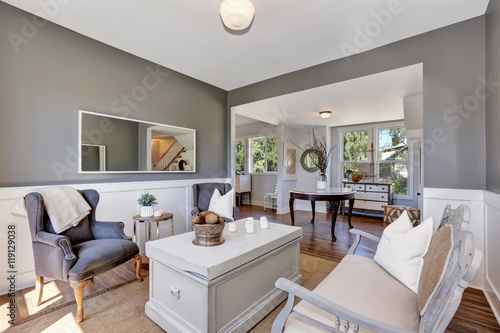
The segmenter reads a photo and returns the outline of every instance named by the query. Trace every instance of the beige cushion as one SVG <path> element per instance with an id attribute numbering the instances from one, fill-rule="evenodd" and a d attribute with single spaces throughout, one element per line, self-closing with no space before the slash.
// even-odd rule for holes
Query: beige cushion
<path id="1" fill-rule="evenodd" d="M 417 296 L 410 290 L 393 277 L 371 259 L 357 255 L 347 255 L 331 273 L 315 288 L 314 292 L 350 310 L 391 325 L 417 332 L 420 318 L 417 305 Z M 293 309 L 330 326 L 335 327 L 336 317 L 304 301 L 300 301 Z M 294 316 L 290 316 L 285 325 L 285 332 L 324 332 L 318 328 Z M 372 332 L 361 328 L 359 332 Z M 355 326 L 351 325 L 351 329 Z"/>
<path id="2" fill-rule="evenodd" d="M 427 253 L 424 258 L 424 262 L 418 287 L 418 308 L 422 316 L 425 312 L 429 304 L 444 276 L 450 259 L 454 243 L 453 236 L 453 229 L 452 225 L 445 225 L 440 228 L 435 235 L 432 240 Z"/>

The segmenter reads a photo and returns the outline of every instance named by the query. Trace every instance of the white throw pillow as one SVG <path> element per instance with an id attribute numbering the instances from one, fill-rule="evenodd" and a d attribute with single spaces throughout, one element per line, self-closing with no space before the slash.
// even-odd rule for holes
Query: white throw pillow
<path id="1" fill-rule="evenodd" d="M 406 211 L 404 211 L 399 218 L 390 225 L 385 228 L 375 254 L 374 260 L 389 273 L 415 293 L 417 294 L 419 280 L 424 260 L 423 258 L 427 251 L 433 234 L 433 221 L 432 216 L 428 218 L 418 226 L 414 227 L 413 226 Z"/>
<path id="2" fill-rule="evenodd" d="M 233 213 L 234 193 L 234 189 L 232 189 L 224 195 L 222 197 L 218 189 L 214 189 L 214 190 L 209 206 L 208 210 L 216 213 L 222 217 L 233 219 Z"/>

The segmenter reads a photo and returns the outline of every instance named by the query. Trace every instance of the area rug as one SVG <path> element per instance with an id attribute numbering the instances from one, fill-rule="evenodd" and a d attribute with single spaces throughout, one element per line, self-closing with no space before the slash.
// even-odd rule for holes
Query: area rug
<path id="1" fill-rule="evenodd" d="M 53 311 L 7 329 L 6 332 L 13 333 L 52 332 L 56 333 L 69 332 L 161 332 L 164 331 L 144 314 L 144 307 L 149 298 L 149 281 L 147 277 L 143 282 L 134 281 L 117 288 L 112 288 L 108 291 L 93 295 L 84 300 L 85 317 L 83 323 L 77 324 L 75 320 L 76 304 L 69 304 Z M 338 262 L 301 253 L 300 258 L 300 272 L 303 277 L 303 286 L 311 290 L 332 271 Z M 284 304 L 284 302 L 253 328 L 251 332 L 270 332 L 272 324 Z"/>

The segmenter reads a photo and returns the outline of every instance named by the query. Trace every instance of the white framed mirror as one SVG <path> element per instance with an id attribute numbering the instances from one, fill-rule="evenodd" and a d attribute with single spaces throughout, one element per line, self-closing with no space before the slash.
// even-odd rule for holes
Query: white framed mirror
<path id="1" fill-rule="evenodd" d="M 78 139 L 78 161 L 79 173 L 161 173 L 168 172 L 196 173 L 196 131 L 193 129 L 120 117 L 80 110 L 79 114 Z"/>

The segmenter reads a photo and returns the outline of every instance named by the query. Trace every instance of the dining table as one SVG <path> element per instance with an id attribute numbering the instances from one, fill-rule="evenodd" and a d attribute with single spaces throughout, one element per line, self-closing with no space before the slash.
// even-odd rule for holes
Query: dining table
<path id="1" fill-rule="evenodd" d="M 315 201 L 325 201 L 330 202 L 332 209 L 331 234 L 332 240 L 336 240 L 335 232 L 335 228 L 338 211 L 342 201 L 349 200 L 348 219 L 349 229 L 353 228 L 351 221 L 351 217 L 355 199 L 355 191 L 354 189 L 339 187 L 329 187 L 325 189 L 319 189 L 311 187 L 309 188 L 303 187 L 305 188 L 294 188 L 290 190 L 290 197 L 289 202 L 291 221 L 291 225 L 295 226 L 294 207 L 294 201 L 297 199 L 311 201 L 312 215 L 311 223 L 314 223 L 315 217 Z"/>

